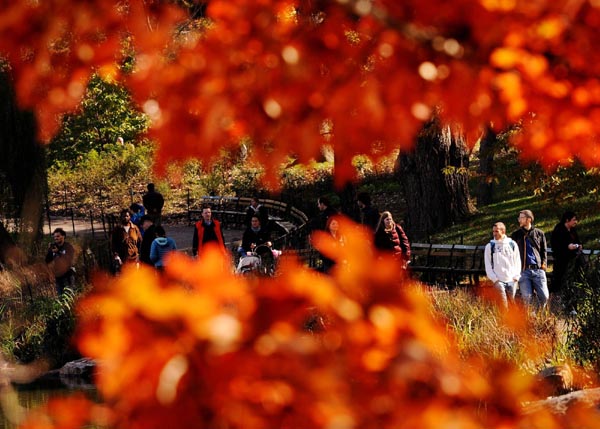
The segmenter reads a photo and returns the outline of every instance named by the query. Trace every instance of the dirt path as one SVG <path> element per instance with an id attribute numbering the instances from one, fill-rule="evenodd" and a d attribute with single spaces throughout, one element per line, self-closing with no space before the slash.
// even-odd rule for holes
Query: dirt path
<path id="1" fill-rule="evenodd" d="M 51 217 L 49 226 L 47 219 L 44 226 L 44 234 L 49 237 L 52 230 L 58 227 L 63 228 L 67 233 L 67 239 L 71 236 L 80 237 L 87 236 L 103 238 L 105 234 L 101 223 L 94 223 L 93 228 L 89 220 L 77 219 L 72 220 L 65 217 Z M 185 224 L 172 224 L 166 223 L 163 224 L 168 236 L 174 239 L 179 249 L 188 253 L 191 253 L 192 242 L 194 230 L 194 226 Z M 241 240 L 244 231 L 232 229 L 225 229 L 223 232 L 225 241 L 228 248 L 236 241 Z"/>

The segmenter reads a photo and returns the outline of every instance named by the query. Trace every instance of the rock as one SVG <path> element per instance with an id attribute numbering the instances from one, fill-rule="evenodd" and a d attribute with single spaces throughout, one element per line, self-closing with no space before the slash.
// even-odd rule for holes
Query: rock
<path id="1" fill-rule="evenodd" d="M 567 365 L 559 365 L 546 368 L 540 371 L 537 375 L 537 379 L 540 380 L 540 394 L 547 396 L 555 396 L 562 395 L 573 390 L 573 376 L 571 368 Z"/>
<path id="2" fill-rule="evenodd" d="M 82 358 L 77 360 L 66 363 L 59 371 L 61 379 L 66 378 L 76 378 L 83 379 L 92 380 L 94 371 L 96 367 L 96 363 L 92 360 L 88 358 Z"/>
<path id="3" fill-rule="evenodd" d="M 564 395 L 550 398 L 543 400 L 528 403 L 523 405 L 523 410 L 524 414 L 532 414 L 546 409 L 555 414 L 559 414 L 564 415 L 572 408 L 576 407 L 581 408 L 597 408 L 600 404 L 600 388 L 595 388 L 593 389 L 586 389 L 569 393 Z"/>

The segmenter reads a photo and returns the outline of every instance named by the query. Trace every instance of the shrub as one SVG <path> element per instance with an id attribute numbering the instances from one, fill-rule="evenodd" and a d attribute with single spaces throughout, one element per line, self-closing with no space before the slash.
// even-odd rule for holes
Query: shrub
<path id="1" fill-rule="evenodd" d="M 570 272 L 572 281 L 567 281 L 567 288 L 563 302 L 565 311 L 570 325 L 568 340 L 571 348 L 579 363 L 593 366 L 599 372 L 600 368 L 600 264 L 597 259 L 586 266 L 574 267 Z"/>

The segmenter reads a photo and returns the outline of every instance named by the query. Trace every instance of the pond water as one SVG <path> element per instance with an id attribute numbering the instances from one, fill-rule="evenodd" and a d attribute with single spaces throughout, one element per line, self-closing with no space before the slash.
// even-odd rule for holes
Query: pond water
<path id="1" fill-rule="evenodd" d="M 96 390 L 93 386 L 89 386 L 74 388 L 30 385 L 28 386 L 15 386 L 14 391 L 19 404 L 25 411 L 33 409 L 43 405 L 53 398 L 69 396 L 78 393 L 83 393 L 94 401 L 98 401 L 98 395 Z M 11 401 L 10 394 L 6 394 L 2 393 L 0 412 L 0 429 L 16 429 L 18 426 L 12 423 L 7 417 L 7 413 L 15 412 L 16 407 L 10 405 Z M 103 429 L 105 427 L 89 425 L 85 429 Z M 6 410 L 7 406 L 10 409 Z"/>

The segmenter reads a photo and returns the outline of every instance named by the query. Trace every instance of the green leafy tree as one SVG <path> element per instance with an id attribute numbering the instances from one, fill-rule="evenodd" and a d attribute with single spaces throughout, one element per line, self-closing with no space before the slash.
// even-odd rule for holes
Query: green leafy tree
<path id="1" fill-rule="evenodd" d="M 97 75 L 93 75 L 88 84 L 87 91 L 76 113 L 64 116 L 60 131 L 52 140 L 49 147 L 49 158 L 51 165 L 61 160 L 71 164 L 77 163 L 81 156 L 93 150 L 100 152 L 110 149 L 110 145 L 116 142 L 119 136 L 126 142 L 138 142 L 142 134 L 146 132 L 149 124 L 148 118 L 135 107 L 128 92 L 121 86 L 106 81 Z"/>

